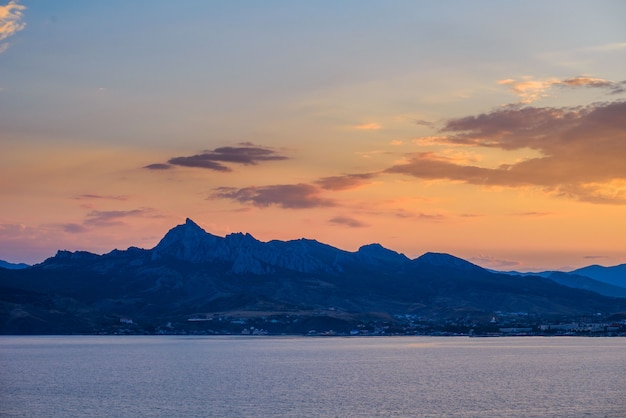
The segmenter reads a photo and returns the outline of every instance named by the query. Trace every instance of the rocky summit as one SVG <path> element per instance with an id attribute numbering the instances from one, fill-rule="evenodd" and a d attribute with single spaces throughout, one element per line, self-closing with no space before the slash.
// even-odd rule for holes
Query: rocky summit
<path id="1" fill-rule="evenodd" d="M 505 274 L 491 271 L 449 254 L 427 253 L 413 260 L 378 244 L 367 244 L 352 253 L 309 239 L 261 242 L 249 234 L 237 233 L 221 237 L 208 233 L 189 218 L 185 223 L 172 228 L 153 249 L 132 248 L 100 255 L 79 251 L 75 252 L 61 251 L 41 264 L 19 269 L 0 268 L 0 334 L 128 333 L 259 333 L 362 332 L 381 330 L 404 332 L 463 332 L 502 325 L 537 326 L 546 321 L 570 320 L 574 318 L 619 318 L 626 309 L 626 298 L 610 294 L 603 294 L 568 283 L 582 283 L 588 287 L 588 280 L 567 280 L 559 276 L 559 282 L 539 275 Z M 604 286 L 606 293 L 616 286 Z"/>

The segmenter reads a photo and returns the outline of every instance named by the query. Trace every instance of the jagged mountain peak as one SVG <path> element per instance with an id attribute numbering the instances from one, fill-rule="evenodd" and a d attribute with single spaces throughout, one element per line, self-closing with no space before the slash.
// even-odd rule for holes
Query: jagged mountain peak
<path id="1" fill-rule="evenodd" d="M 54 258 L 59 259 L 75 259 L 73 260 L 82 259 L 92 259 L 99 256 L 98 255 L 87 251 L 78 251 L 58 250 Z"/>
<path id="2" fill-rule="evenodd" d="M 189 218 L 186 218 L 184 225 L 185 227 L 189 228 L 193 228 L 201 230 L 204 232 L 205 232 L 199 225 Z"/>
<path id="3" fill-rule="evenodd" d="M 184 224 L 179 225 L 169 230 L 166 234 L 152 251 L 152 258 L 155 259 L 170 257 L 186 261 L 197 262 L 205 261 L 207 253 L 213 249 L 219 240 L 224 239 L 208 233 L 188 217 Z"/>
<path id="4" fill-rule="evenodd" d="M 235 232 L 237 233 L 232 233 L 225 236 L 225 239 L 230 240 L 232 240 L 238 242 L 261 242 L 258 240 L 250 234 L 241 232 Z"/>
<path id="5" fill-rule="evenodd" d="M 360 247 L 358 251 L 360 252 L 361 251 L 378 250 L 382 249 L 384 250 L 388 250 L 380 244 L 378 243 L 369 243 L 371 244 L 367 244 Z"/>
<path id="6" fill-rule="evenodd" d="M 193 237 L 209 235 L 208 233 L 191 219 L 187 218 L 185 223 L 176 226 L 170 229 L 159 243 L 157 247 L 163 243 L 166 242 L 184 240 Z"/>
<path id="7" fill-rule="evenodd" d="M 268 242 L 259 241 L 248 233 L 239 232 L 220 237 L 208 233 L 188 217 L 184 224 L 172 228 L 152 251 L 152 260 L 169 258 L 194 263 L 206 263 L 210 262 L 233 263 L 231 271 L 238 273 L 268 274 L 283 269 L 301 272 L 343 272 L 345 266 L 365 265 L 400 268 L 411 263 L 435 266 L 442 266 L 469 271 L 483 270 L 482 268 L 464 260 L 448 254 L 434 253 L 427 253 L 417 259 L 412 261 L 403 254 L 390 250 L 377 243 L 361 246 L 357 252 L 348 252 L 312 239 L 299 239 L 288 241 L 273 240 Z"/>
<path id="8" fill-rule="evenodd" d="M 190 218 L 186 218 L 185 223 L 176 226 L 169 231 L 183 231 L 188 234 L 208 235 L 212 235 L 200 226 Z"/>
<path id="9" fill-rule="evenodd" d="M 100 255 L 85 251 L 78 251 L 58 250 L 56 254 L 52 257 L 48 258 L 38 265 L 41 266 L 50 267 L 54 268 L 56 266 L 67 264 L 87 262 L 93 261 L 101 256 Z"/>

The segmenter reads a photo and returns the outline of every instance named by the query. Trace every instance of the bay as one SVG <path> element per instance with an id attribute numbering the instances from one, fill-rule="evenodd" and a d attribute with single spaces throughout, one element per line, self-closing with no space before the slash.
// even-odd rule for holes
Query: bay
<path id="1" fill-rule="evenodd" d="M 137 417 L 416 417 L 458 416 L 463 417 L 626 417 L 626 338 L 535 337 L 487 338 L 448 337 L 274 337 L 213 336 L 207 337 L 161 336 L 2 336 L 0 340 L 0 416 L 15 417 Z"/>

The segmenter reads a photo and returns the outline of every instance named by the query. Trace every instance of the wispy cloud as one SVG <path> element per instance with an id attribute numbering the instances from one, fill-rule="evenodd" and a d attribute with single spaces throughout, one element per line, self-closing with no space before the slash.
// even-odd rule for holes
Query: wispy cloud
<path id="1" fill-rule="evenodd" d="M 65 232 L 73 234 L 86 232 L 89 229 L 84 226 L 80 224 L 72 223 L 67 223 L 69 224 L 64 224 L 63 223 L 62 228 Z"/>
<path id="2" fill-rule="evenodd" d="M 565 79 L 561 79 L 535 80 L 531 77 L 522 77 L 522 80 L 508 79 L 499 80 L 498 84 L 506 86 L 521 98 L 522 103 L 528 104 L 548 95 L 548 90 L 553 87 L 570 88 L 577 88 L 581 87 L 606 89 L 609 93 L 616 94 L 626 91 L 626 81 L 611 81 L 584 75 Z"/>
<path id="3" fill-rule="evenodd" d="M 436 145 L 449 144 L 448 138 L 445 136 L 427 136 L 425 137 L 421 137 L 415 138 L 413 139 L 413 143 L 419 146 L 431 146 Z"/>
<path id="4" fill-rule="evenodd" d="M 245 146 L 231 147 L 220 147 L 213 150 L 209 150 L 190 156 L 182 156 L 170 158 L 167 162 L 169 164 L 161 163 L 150 164 L 143 168 L 153 170 L 163 170 L 171 168 L 172 165 L 208 169 L 216 171 L 226 172 L 233 171 L 230 167 L 224 164 L 225 163 L 244 165 L 256 165 L 261 162 L 285 160 L 289 157 L 280 154 L 272 148 L 256 146 L 245 142 Z"/>
<path id="5" fill-rule="evenodd" d="M 65 232 L 72 234 L 77 234 L 91 231 L 95 228 L 120 226 L 125 224 L 125 220 L 130 218 L 151 217 L 160 217 L 153 208 L 140 208 L 139 209 L 123 210 L 92 210 L 87 213 L 82 223 L 68 223 L 56 225 L 57 228 L 60 228 Z M 126 196 L 110 196 L 88 195 L 82 195 L 87 199 L 101 199 L 126 200 Z"/>
<path id="6" fill-rule="evenodd" d="M 478 256 L 469 258 L 469 261 L 483 267 L 494 269 L 509 269 L 520 265 L 520 263 L 515 261 L 500 259 L 492 256 L 484 255 L 480 255 Z"/>
<path id="7" fill-rule="evenodd" d="M 173 167 L 169 164 L 161 163 L 153 163 L 155 164 L 150 164 L 143 167 L 144 168 L 152 170 L 167 170 L 172 168 Z"/>
<path id="8" fill-rule="evenodd" d="M 361 124 L 353 126 L 352 128 L 358 130 L 378 130 L 382 129 L 382 126 L 377 123 L 364 123 L 366 124 Z"/>
<path id="9" fill-rule="evenodd" d="M 153 209 L 147 208 L 140 208 L 142 209 L 126 210 L 122 210 L 104 211 L 94 210 L 88 213 L 84 222 L 84 225 L 89 226 L 111 226 L 123 224 L 123 219 L 131 217 L 142 216 L 154 213 Z"/>
<path id="10" fill-rule="evenodd" d="M 373 173 L 363 173 L 361 174 L 349 174 L 337 176 L 324 177 L 317 180 L 315 183 L 322 188 L 328 190 L 344 190 L 356 188 L 368 184 L 370 180 L 374 178 L 377 174 Z"/>
<path id="11" fill-rule="evenodd" d="M 623 42 L 619 43 L 613 43 L 583 48 L 580 50 L 587 51 L 593 51 L 610 52 L 619 50 L 626 49 L 626 42 Z"/>
<path id="12" fill-rule="evenodd" d="M 513 213 L 512 216 L 525 217 L 543 217 L 553 215 L 553 213 L 551 212 L 541 212 L 532 211 L 528 212 L 521 212 Z"/>
<path id="13" fill-rule="evenodd" d="M 412 219 L 430 221 L 435 222 L 439 222 L 447 220 L 449 218 L 445 215 L 436 213 L 425 213 L 421 212 L 417 213 L 409 212 L 403 210 L 399 210 L 394 213 L 396 217 L 404 219 L 408 218 Z"/>
<path id="14" fill-rule="evenodd" d="M 416 125 L 421 126 L 433 127 L 434 125 L 434 123 L 429 121 L 420 119 L 416 119 L 414 122 Z"/>
<path id="15" fill-rule="evenodd" d="M 13 0 L 4 6 L 0 6 L 0 41 L 3 41 L 17 32 L 25 28 L 26 24 L 22 22 L 23 12 L 26 8 L 25 6 L 18 4 L 18 2 Z M 0 53 L 4 52 L 8 48 L 9 44 L 5 42 L 0 44 Z"/>
<path id="16" fill-rule="evenodd" d="M 89 194 L 83 194 L 76 196 L 77 201 L 78 200 L 109 200 L 122 201 L 126 201 L 130 198 L 129 197 L 125 195 L 109 195 Z"/>
<path id="17" fill-rule="evenodd" d="M 608 256 L 600 255 L 589 255 L 582 257 L 585 259 L 595 260 L 596 259 L 602 259 L 609 258 Z"/>
<path id="18" fill-rule="evenodd" d="M 515 187 L 522 186 L 540 186 L 545 190 L 559 195 L 593 203 L 626 203 L 626 114 L 626 102 L 619 101 L 569 108 L 507 107 L 488 113 L 448 121 L 442 130 L 448 134 L 445 143 L 512 150 L 528 148 L 539 151 L 542 155 L 515 163 L 502 165 L 496 168 L 489 168 L 465 164 L 432 152 L 424 152 L 407 155 L 407 160 L 387 169 L 386 173 L 400 173 L 423 179 L 444 179 L 478 185 Z"/>
<path id="19" fill-rule="evenodd" d="M 314 185 L 306 184 L 287 184 L 285 185 L 273 185 L 258 187 L 249 187 L 241 188 L 223 187 L 217 188 L 210 198 L 217 198 L 230 199 L 245 204 L 251 204 L 257 207 L 263 207 L 276 206 L 287 209 L 305 209 L 319 207 L 327 207 L 335 205 L 333 201 L 320 197 L 320 189 Z"/>
<path id="20" fill-rule="evenodd" d="M 337 216 L 330 219 L 329 222 L 333 224 L 347 226 L 351 228 L 360 228 L 369 226 L 369 225 L 358 220 L 350 217 L 344 216 Z"/>

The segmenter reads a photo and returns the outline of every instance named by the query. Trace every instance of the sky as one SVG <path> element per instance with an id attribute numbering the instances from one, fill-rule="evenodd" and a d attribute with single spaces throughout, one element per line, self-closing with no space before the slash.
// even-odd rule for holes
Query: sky
<path id="1" fill-rule="evenodd" d="M 190 218 L 215 236 L 246 231 L 261 241 L 311 238 L 351 252 L 368 243 L 377 243 L 413 258 L 429 251 L 449 253 L 488 268 L 523 271 L 572 269 L 592 264 L 611 265 L 626 263 L 626 8 L 624 1 L 370 1 L 211 1 L 115 0 L 91 2 L 68 0 L 0 0 L 0 260 L 37 264 L 62 249 L 103 253 L 132 246 L 152 249 L 169 229 Z"/>

